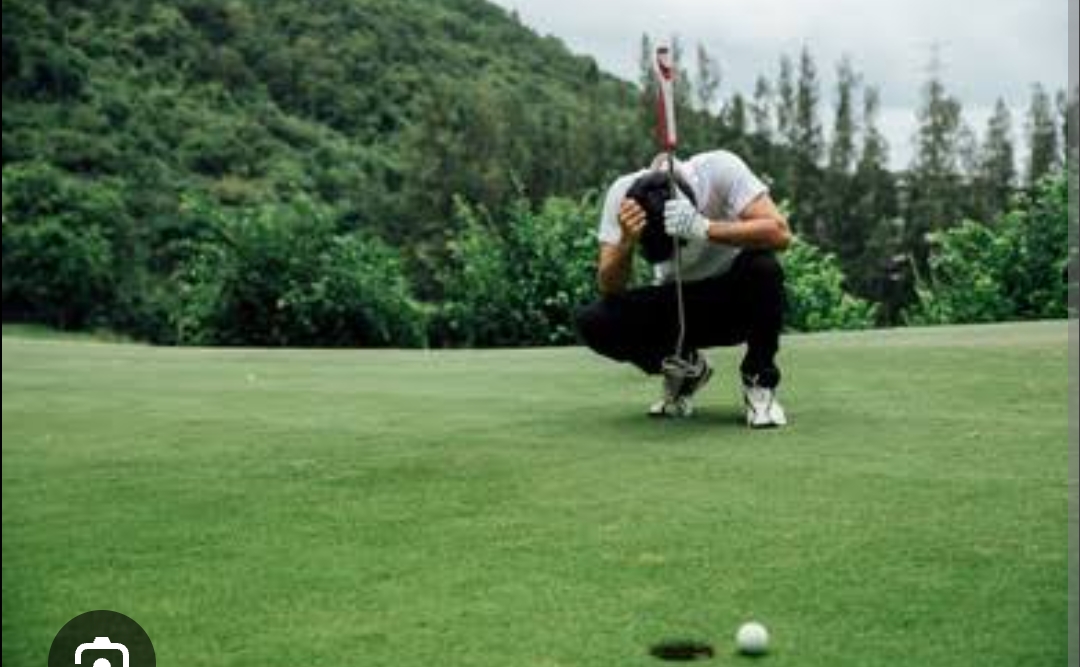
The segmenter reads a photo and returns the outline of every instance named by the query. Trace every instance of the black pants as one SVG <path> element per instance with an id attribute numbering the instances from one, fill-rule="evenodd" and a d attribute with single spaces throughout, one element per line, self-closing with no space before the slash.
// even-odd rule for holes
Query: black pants
<path id="1" fill-rule="evenodd" d="M 686 337 L 684 347 L 687 352 L 714 346 L 732 346 L 746 343 L 747 350 L 740 367 L 745 380 L 755 379 L 761 386 L 774 387 L 780 382 L 780 372 L 775 363 L 783 321 L 785 298 L 783 269 L 771 251 L 743 250 L 726 273 L 721 276 L 683 284 L 686 325 Z M 674 284 L 633 289 L 603 298 L 581 309 L 577 315 L 578 331 L 584 342 L 596 352 L 616 360 L 633 363 L 647 373 L 658 374 L 663 359 L 673 353 L 678 337 L 677 302 Z"/>

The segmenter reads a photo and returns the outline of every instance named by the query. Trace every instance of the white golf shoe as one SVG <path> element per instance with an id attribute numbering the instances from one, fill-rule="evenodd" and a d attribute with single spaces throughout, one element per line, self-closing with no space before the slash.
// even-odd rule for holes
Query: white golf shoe
<path id="1" fill-rule="evenodd" d="M 783 426 L 787 424 L 786 416 L 783 408 L 777 398 L 775 389 L 760 386 L 754 383 L 744 385 L 744 401 L 746 409 L 746 417 L 747 425 L 752 428 L 769 428 Z"/>
<path id="2" fill-rule="evenodd" d="M 693 395 L 707 384 L 712 375 L 712 369 L 703 355 L 695 352 L 686 359 L 671 357 L 665 359 L 662 366 L 663 384 L 663 397 L 651 405 L 647 415 L 654 417 L 668 417 L 683 418 L 692 416 L 694 410 L 692 400 Z"/>
<path id="3" fill-rule="evenodd" d="M 694 411 L 693 404 L 690 398 L 686 397 L 681 397 L 673 398 L 664 397 L 652 404 L 648 410 L 649 417 L 672 418 L 683 418 L 692 416 Z"/>

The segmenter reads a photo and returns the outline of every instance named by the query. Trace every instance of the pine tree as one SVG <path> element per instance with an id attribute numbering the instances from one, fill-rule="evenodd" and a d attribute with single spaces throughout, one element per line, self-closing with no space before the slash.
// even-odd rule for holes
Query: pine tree
<path id="1" fill-rule="evenodd" d="M 654 47 L 649 35 L 643 33 L 640 40 L 639 53 L 638 78 L 639 88 L 647 93 L 655 86 L 655 82 L 653 70 Z"/>
<path id="2" fill-rule="evenodd" d="M 640 93 L 639 104 L 639 121 L 641 129 L 637 134 L 642 137 L 649 137 L 650 141 L 647 145 L 651 147 L 655 146 L 653 139 L 656 135 L 656 97 L 658 89 L 653 67 L 654 51 L 654 46 L 648 34 L 642 34 L 640 42 L 640 48 L 638 68 L 638 80 Z"/>
<path id="3" fill-rule="evenodd" d="M 774 139 L 773 112 L 773 93 L 771 85 L 766 77 L 759 75 L 755 83 L 753 99 L 750 110 L 753 132 L 757 137 L 770 142 Z"/>
<path id="4" fill-rule="evenodd" d="M 770 81 L 764 75 L 759 75 L 756 80 L 753 97 L 748 106 L 751 128 L 749 143 L 751 147 L 755 170 L 764 177 L 771 179 L 777 173 L 774 118 L 774 109 L 773 90 Z"/>
<path id="5" fill-rule="evenodd" d="M 857 237 L 860 231 L 851 216 L 850 203 L 853 171 L 856 160 L 856 124 L 854 104 L 854 97 L 858 79 L 848 58 L 844 57 L 838 65 L 835 114 L 828 160 L 825 176 L 824 201 L 824 234 L 821 240 L 829 250 L 836 251 L 842 263 L 849 261 L 859 253 L 857 247 L 861 247 L 863 241 Z"/>
<path id="6" fill-rule="evenodd" d="M 741 93 L 735 93 L 725 105 L 721 115 L 724 132 L 723 141 L 726 148 L 745 158 L 753 161 L 756 169 L 761 169 L 758 156 L 754 153 L 754 145 L 751 141 L 749 129 L 749 116 L 746 102 Z"/>
<path id="7" fill-rule="evenodd" d="M 857 129 L 855 120 L 854 97 L 859 81 L 849 57 L 845 56 L 837 67 L 837 85 L 836 108 L 832 139 L 829 151 L 829 160 L 828 164 L 830 173 L 836 175 L 848 175 L 854 166 L 856 156 L 855 143 Z"/>
<path id="8" fill-rule="evenodd" d="M 1069 140 L 1069 122 L 1070 102 L 1067 90 L 1063 88 L 1058 90 L 1055 96 L 1055 104 L 1058 115 L 1058 125 L 1059 149 L 1057 163 L 1059 165 L 1066 165 L 1068 160 Z"/>
<path id="9" fill-rule="evenodd" d="M 675 68 L 674 95 L 678 117 L 685 116 L 678 111 L 688 109 L 692 106 L 693 94 L 693 85 L 689 70 L 685 66 L 684 50 L 681 40 L 675 35 L 670 42 L 672 61 Z"/>
<path id="10" fill-rule="evenodd" d="M 963 216 L 964 204 L 963 198 L 958 196 L 962 183 L 960 164 L 961 141 L 963 137 L 962 110 L 960 102 L 948 94 L 940 74 L 941 67 L 936 50 L 931 61 L 930 77 L 923 89 L 923 101 L 917 112 L 916 152 L 908 175 L 905 237 L 907 248 L 914 258 L 919 269 L 924 269 L 928 251 L 928 232 L 958 223 Z"/>
<path id="11" fill-rule="evenodd" d="M 697 44 L 697 64 L 695 95 L 695 101 L 698 109 L 704 112 L 711 113 L 717 101 L 722 81 L 722 72 L 719 61 L 712 57 L 703 45 Z"/>
<path id="12" fill-rule="evenodd" d="M 875 86 L 866 86 L 863 91 L 863 103 L 861 124 L 862 128 L 862 143 L 856 168 L 858 173 L 888 173 L 889 155 L 889 148 L 887 140 L 877 126 L 877 119 L 880 109 L 880 93 Z"/>
<path id="13" fill-rule="evenodd" d="M 961 200 L 963 208 L 962 214 L 966 217 L 976 217 L 981 210 L 978 200 L 979 196 L 978 191 L 980 147 L 977 135 L 968 123 L 962 119 L 957 132 L 957 164 L 961 179 L 960 191 L 957 193 Z"/>
<path id="14" fill-rule="evenodd" d="M 788 184 L 793 202 L 795 226 L 798 231 L 807 235 L 814 240 L 820 240 L 824 233 L 823 222 L 824 204 L 822 200 L 822 180 L 820 170 L 824 145 L 823 131 L 819 115 L 820 92 L 816 66 L 808 49 L 804 47 L 800 55 L 798 78 L 795 90 L 795 104 L 788 146 L 791 156 L 788 173 Z"/>
<path id="15" fill-rule="evenodd" d="M 1042 177 L 1057 166 L 1059 157 L 1057 126 L 1050 96 L 1041 84 L 1034 84 L 1027 118 L 1026 131 L 1029 152 L 1026 171 L 1026 185 L 1030 188 Z"/>
<path id="16" fill-rule="evenodd" d="M 863 89 L 861 120 L 861 144 L 853 181 L 850 216 L 853 222 L 852 246 L 844 251 L 851 256 L 846 267 L 853 292 L 881 303 L 882 323 L 893 324 L 898 320 L 900 310 L 910 297 L 909 263 L 903 251 L 903 229 L 898 218 L 897 188 L 895 178 L 889 169 L 889 145 L 876 124 L 880 108 L 880 95 L 876 87 L 868 86 Z"/>
<path id="17" fill-rule="evenodd" d="M 793 203 L 794 188 L 793 175 L 797 169 L 793 149 L 797 141 L 794 131 L 795 101 L 794 66 L 792 60 L 786 53 L 780 57 L 776 81 L 774 102 L 776 125 L 775 139 L 770 161 L 773 175 L 777 178 L 772 195 L 790 204 Z M 789 220 L 794 232 L 802 232 L 802 223 L 797 210 L 793 210 Z"/>
<path id="18" fill-rule="evenodd" d="M 789 56 L 785 55 L 781 56 L 776 88 L 777 97 L 776 104 L 776 113 L 778 137 L 781 143 L 786 147 L 791 148 L 795 143 L 796 139 L 793 135 L 795 108 L 794 66 Z"/>
<path id="19" fill-rule="evenodd" d="M 823 131 L 819 115 L 820 91 L 816 65 L 808 48 L 804 47 L 800 56 L 794 121 L 797 152 L 806 166 L 816 166 L 820 164 L 824 145 Z"/>
<path id="20" fill-rule="evenodd" d="M 1015 154 L 1012 135 L 1013 131 L 1011 113 L 1003 99 L 999 98 L 996 103 L 993 115 L 989 119 L 981 151 L 976 189 L 982 209 L 981 219 L 988 222 L 998 214 L 1004 211 L 1012 195 L 1016 179 Z"/>

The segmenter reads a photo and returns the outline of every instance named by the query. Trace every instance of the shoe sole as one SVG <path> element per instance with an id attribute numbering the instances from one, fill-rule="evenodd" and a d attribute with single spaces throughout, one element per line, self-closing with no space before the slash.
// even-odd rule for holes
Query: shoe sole
<path id="1" fill-rule="evenodd" d="M 771 420 L 759 422 L 755 422 L 752 418 L 748 417 L 746 420 L 747 427 L 756 430 L 764 430 L 783 427 L 787 425 L 787 421 L 786 418 L 781 421 Z M 744 401 L 744 407 L 750 412 L 750 404 Z"/>
<path id="2" fill-rule="evenodd" d="M 682 419 L 691 417 L 695 413 L 692 405 L 685 410 L 679 409 L 667 410 L 668 405 L 663 405 L 659 404 L 651 406 L 647 412 L 647 416 L 654 419 Z M 660 409 L 656 409 L 656 405 L 661 405 Z"/>

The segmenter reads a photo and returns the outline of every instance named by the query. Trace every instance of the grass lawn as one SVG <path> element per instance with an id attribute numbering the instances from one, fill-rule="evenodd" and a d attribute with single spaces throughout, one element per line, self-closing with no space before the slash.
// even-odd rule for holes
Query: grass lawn
<path id="1" fill-rule="evenodd" d="M 711 642 L 718 653 L 708 664 L 816 667 L 1057 667 L 1067 660 L 1067 328 L 1060 322 L 789 337 L 781 357 L 787 380 L 782 392 L 792 425 L 783 431 L 751 432 L 742 427 L 733 351 L 711 353 L 719 368 L 692 421 L 658 423 L 640 415 L 659 385 L 577 348 L 498 351 L 279 351 L 176 349 L 26 336 L 6 328 L 3 340 L 3 665 L 43 666 L 52 637 L 68 619 L 90 609 L 114 609 L 134 618 L 150 633 L 161 665 L 342 665 L 542 667 L 660 665 L 647 648 L 668 638 Z M 762 620 L 773 634 L 772 652 L 760 661 L 735 655 L 732 637 L 740 621 Z"/>

